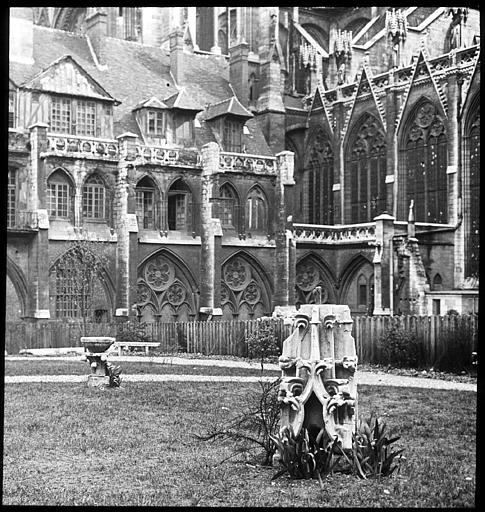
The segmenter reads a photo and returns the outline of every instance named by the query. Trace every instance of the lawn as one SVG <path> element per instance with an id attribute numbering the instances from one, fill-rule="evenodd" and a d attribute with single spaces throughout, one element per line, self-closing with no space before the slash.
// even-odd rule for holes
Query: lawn
<path id="1" fill-rule="evenodd" d="M 120 389 L 102 391 L 79 384 L 32 383 L 6 385 L 4 389 L 4 430 L 3 505 L 42 505 L 255 506 L 395 507 L 471 507 L 475 506 L 476 430 L 476 393 L 359 385 L 359 413 L 366 418 L 372 412 L 384 417 L 400 438 L 395 448 L 405 448 L 400 474 L 389 478 L 362 481 L 350 475 L 335 474 L 327 479 L 323 491 L 316 481 L 291 481 L 285 476 L 270 482 L 277 468 L 264 468 L 237 458 L 220 463 L 232 453 L 230 444 L 197 441 L 192 435 L 205 433 L 215 421 L 219 422 L 241 409 L 248 394 L 258 392 L 259 384 L 215 383 L 129 383 Z M 206 367 L 205 374 L 214 374 L 214 367 Z"/>
<path id="2" fill-rule="evenodd" d="M 170 374 L 193 375 L 226 375 L 249 376 L 257 376 L 261 375 L 260 366 L 255 365 L 254 369 L 195 365 L 190 365 L 190 359 L 187 359 L 187 364 L 182 365 L 170 364 L 162 364 L 148 361 L 146 362 L 135 362 L 117 361 L 116 358 L 109 359 L 113 364 L 122 366 L 122 374 Z M 11 376 L 24 375 L 88 375 L 90 372 L 89 363 L 80 361 L 80 358 L 74 357 L 72 361 L 60 360 L 43 360 L 27 359 L 24 361 L 5 361 L 5 375 Z M 278 370 L 264 370 L 263 375 L 278 377 L 282 373 Z"/>

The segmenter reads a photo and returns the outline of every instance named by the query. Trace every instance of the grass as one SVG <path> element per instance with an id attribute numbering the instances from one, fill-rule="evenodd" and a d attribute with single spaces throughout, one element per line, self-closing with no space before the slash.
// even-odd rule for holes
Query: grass
<path id="1" fill-rule="evenodd" d="M 373 412 L 382 417 L 400 438 L 395 448 L 406 448 L 400 472 L 396 477 L 363 481 L 348 475 L 336 474 L 327 479 L 323 492 L 316 481 L 291 481 L 284 476 L 272 483 L 271 478 L 277 470 L 235 459 L 220 463 L 231 454 L 231 445 L 216 442 L 202 442 L 194 439 L 192 435 L 204 433 L 212 423 L 223 421 L 234 411 L 240 411 L 249 393 L 258 393 L 259 384 L 215 383 L 129 383 L 121 389 L 100 391 L 81 384 L 57 384 L 49 383 L 7 384 L 4 389 L 4 442 L 3 505 L 44 505 L 252 506 L 399 507 L 471 507 L 475 506 L 476 430 L 476 393 L 359 385 L 359 414 L 366 418 Z M 204 367 L 207 375 L 217 368 Z"/>
<path id="2" fill-rule="evenodd" d="M 122 366 L 122 374 L 154 374 L 211 375 L 258 376 L 262 373 L 258 365 L 253 369 L 210 366 L 195 366 L 190 364 L 190 360 L 187 360 L 187 365 L 163 364 L 152 362 L 132 362 L 118 361 L 114 358 L 110 360 L 113 364 Z M 23 361 L 5 361 L 5 375 L 9 376 L 26 375 L 88 375 L 90 372 L 89 363 L 80 361 L 77 357 L 71 361 L 61 360 L 41 360 L 27 359 Z M 265 370 L 263 374 L 277 377 L 282 373 L 278 370 Z"/>

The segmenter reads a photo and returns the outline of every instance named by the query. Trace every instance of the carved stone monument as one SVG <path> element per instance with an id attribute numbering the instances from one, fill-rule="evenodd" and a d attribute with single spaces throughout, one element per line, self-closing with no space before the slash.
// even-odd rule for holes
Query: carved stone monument
<path id="1" fill-rule="evenodd" d="M 349 307 L 345 305 L 321 304 L 304 304 L 298 310 L 293 306 L 276 307 L 273 317 L 283 317 L 285 322 L 293 325 L 295 331 L 284 341 L 282 354 L 279 359 L 282 376 L 278 399 L 281 405 L 281 429 L 290 425 L 296 436 L 304 426 L 314 440 L 323 426 L 333 440 L 336 436 L 342 444 L 342 448 L 349 450 L 352 446 L 352 435 L 356 427 L 357 387 L 355 377 L 357 358 L 354 339 L 351 334 L 352 322 Z"/>

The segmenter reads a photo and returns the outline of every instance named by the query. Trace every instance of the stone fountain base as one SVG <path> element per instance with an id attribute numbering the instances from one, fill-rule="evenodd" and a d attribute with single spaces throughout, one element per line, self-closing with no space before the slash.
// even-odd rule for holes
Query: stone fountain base
<path id="1" fill-rule="evenodd" d="M 109 337 L 82 337 L 81 342 L 84 346 L 86 352 L 82 358 L 90 363 L 91 373 L 88 377 L 86 386 L 91 387 L 103 388 L 109 386 L 109 372 L 107 367 L 108 351 L 115 341 L 115 338 Z"/>
<path id="2" fill-rule="evenodd" d="M 108 387 L 109 383 L 109 376 L 103 376 L 91 374 L 90 376 L 89 374 L 87 381 L 87 385 L 88 387 L 92 387 L 101 388 Z"/>

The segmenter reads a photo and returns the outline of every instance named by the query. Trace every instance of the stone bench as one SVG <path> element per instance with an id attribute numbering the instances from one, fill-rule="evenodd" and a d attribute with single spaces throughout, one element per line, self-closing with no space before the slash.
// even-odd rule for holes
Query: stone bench
<path id="1" fill-rule="evenodd" d="M 122 355 L 122 348 L 145 348 L 146 354 L 149 355 L 149 348 L 155 348 L 160 346 L 160 342 L 138 342 L 120 341 L 115 342 L 113 348 L 118 348 L 118 355 Z"/>

